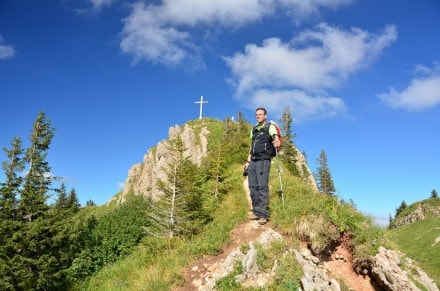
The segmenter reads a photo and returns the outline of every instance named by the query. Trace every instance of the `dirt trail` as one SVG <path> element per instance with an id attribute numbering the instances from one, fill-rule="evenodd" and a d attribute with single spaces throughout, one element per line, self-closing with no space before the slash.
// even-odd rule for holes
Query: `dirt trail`
<path id="1" fill-rule="evenodd" d="M 261 235 L 266 230 L 272 227 L 270 223 L 263 225 L 259 225 L 257 221 L 253 220 L 249 220 L 239 225 L 231 231 L 231 243 L 224 248 L 219 255 L 213 256 L 205 256 L 187 266 L 182 272 L 185 282 L 183 286 L 173 289 L 177 291 L 189 291 L 198 289 L 191 283 L 198 279 L 203 280 L 210 272 L 210 266 L 216 265 L 216 263 L 222 262 L 235 248 L 253 241 Z M 343 281 L 346 286 L 355 291 L 366 291 L 375 290 L 372 285 L 369 277 L 364 277 L 355 273 L 352 268 L 352 257 L 348 250 L 338 246 L 332 255 L 330 260 L 323 263 L 329 271 L 329 276 L 339 281 Z M 251 204 L 249 192 L 247 185 L 247 180 L 244 180 L 244 187 L 250 208 L 251 210 Z"/>

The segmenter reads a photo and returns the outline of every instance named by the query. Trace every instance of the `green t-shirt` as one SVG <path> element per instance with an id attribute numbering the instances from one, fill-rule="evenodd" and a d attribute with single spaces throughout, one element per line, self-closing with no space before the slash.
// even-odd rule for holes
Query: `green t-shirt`
<path id="1" fill-rule="evenodd" d="M 275 135 L 277 135 L 277 130 L 275 126 L 276 125 L 270 124 L 269 129 L 269 134 L 272 138 Z M 257 123 L 257 129 L 259 130 L 266 125 L 266 121 L 263 125 L 258 125 Z M 252 135 L 253 129 L 251 129 L 250 136 L 252 140 Z"/>

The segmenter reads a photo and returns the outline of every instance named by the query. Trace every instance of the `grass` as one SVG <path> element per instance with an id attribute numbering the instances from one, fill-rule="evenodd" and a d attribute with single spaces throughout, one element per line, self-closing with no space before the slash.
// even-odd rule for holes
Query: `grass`
<path id="1" fill-rule="evenodd" d="M 287 171 L 281 172 L 284 202 L 283 204 L 280 194 L 279 174 L 274 161 L 272 167 L 270 182 L 270 221 L 279 232 L 289 235 L 291 240 L 286 245 L 276 244 L 269 250 L 259 251 L 259 267 L 266 270 L 272 268 L 274 260 L 278 260 L 278 268 L 273 282 L 268 286 L 269 290 L 297 290 L 303 272 L 293 255 L 286 255 L 285 249 L 298 247 L 300 240 L 306 242 L 315 253 L 319 253 L 334 245 L 344 234 L 350 236 L 354 258 L 364 258 L 376 254 L 379 245 L 383 244 L 384 231 L 381 227 L 375 226 L 371 218 L 357 211 L 353 206 L 340 201 L 338 197 L 326 195 L 317 192 L 300 178 L 292 175 Z M 181 274 L 181 270 L 193 261 L 205 255 L 217 254 L 230 240 L 229 233 L 237 224 L 247 219 L 248 209 L 247 201 L 243 189 L 242 165 L 234 165 L 227 176 L 231 178 L 232 187 L 214 215 L 214 219 L 201 234 L 190 238 L 159 239 L 152 237 L 145 237 L 131 254 L 112 265 L 107 266 L 85 282 L 77 286 L 76 290 L 168 290 L 175 286 L 184 285 L 184 279 Z M 407 226 L 387 232 L 387 239 L 412 258 L 418 258 L 417 262 L 438 284 L 440 267 L 432 258 L 440 257 L 440 243 L 426 251 L 439 234 L 439 229 L 434 227 L 439 225 L 438 219 L 430 218 L 425 221 L 423 229 Z M 217 282 L 219 290 L 239 290 L 234 281 L 235 274 L 241 270 L 237 265 L 236 272 Z"/>
<path id="2" fill-rule="evenodd" d="M 428 217 L 427 219 L 419 221 L 396 228 L 390 230 L 386 233 L 386 237 L 391 243 L 392 247 L 397 249 L 409 256 L 413 260 L 435 281 L 437 285 L 440 285 L 440 243 L 435 244 L 435 240 L 440 236 L 440 217 Z"/>
<path id="3" fill-rule="evenodd" d="M 243 194 L 243 182 L 240 168 L 237 168 L 233 176 L 237 178 L 232 181 L 235 189 L 228 194 L 215 215 L 215 219 L 203 233 L 190 239 L 176 238 L 169 240 L 148 237 L 136 248 L 132 254 L 114 264 L 104 268 L 94 276 L 76 288 L 78 290 L 168 290 L 174 285 L 183 285 L 183 279 L 180 273 L 181 269 L 201 256 L 215 254 L 226 244 L 230 241 L 229 233 L 238 223 L 246 219 L 248 207 L 246 198 Z"/>

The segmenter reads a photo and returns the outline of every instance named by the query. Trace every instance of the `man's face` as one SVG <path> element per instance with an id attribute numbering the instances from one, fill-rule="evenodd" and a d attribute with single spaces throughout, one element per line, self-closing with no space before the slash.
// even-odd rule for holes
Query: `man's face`
<path id="1" fill-rule="evenodd" d="M 266 119 L 266 115 L 263 110 L 257 110 L 256 113 L 256 119 L 258 123 L 264 122 Z"/>

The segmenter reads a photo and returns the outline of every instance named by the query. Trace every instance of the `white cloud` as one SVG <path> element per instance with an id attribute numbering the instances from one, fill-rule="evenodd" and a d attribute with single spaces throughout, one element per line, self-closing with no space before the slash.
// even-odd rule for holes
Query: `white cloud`
<path id="1" fill-rule="evenodd" d="M 8 59 L 13 58 L 15 54 L 15 50 L 13 46 L 5 44 L 4 43 L 2 36 L 0 34 L 0 60 Z"/>
<path id="2" fill-rule="evenodd" d="M 303 31 L 287 43 L 276 37 L 266 39 L 261 46 L 254 44 L 245 45 L 245 50 L 225 59 L 231 70 L 231 77 L 229 81 L 236 88 L 236 96 L 240 99 L 250 96 L 247 104 L 261 104 L 277 98 L 276 109 L 281 104 L 305 107 L 297 118 L 304 121 L 312 118 L 323 118 L 342 114 L 346 111 L 344 103 L 341 99 L 329 96 L 326 91 L 341 85 L 349 75 L 369 65 L 384 49 L 395 41 L 397 37 L 396 27 L 390 26 L 376 34 L 356 28 L 346 30 L 325 24 L 321 24 L 313 29 Z M 139 2 L 132 5 L 131 13 L 125 18 L 120 47 L 123 52 L 133 56 L 136 62 L 143 61 L 161 64 L 172 67 L 181 66 L 191 69 L 205 68 L 201 55 L 201 46 L 196 32 L 214 30 L 218 32 L 227 29 L 235 29 L 261 21 L 266 18 L 281 14 L 290 16 L 297 22 L 317 13 L 322 9 L 327 8 L 333 9 L 351 2 L 351 0 L 238 0 L 165 0 L 156 5 Z"/>
<path id="3" fill-rule="evenodd" d="M 297 22 L 301 22 L 303 18 L 308 18 L 315 15 L 319 14 L 319 10 L 322 8 L 329 8 L 334 9 L 342 5 L 348 4 L 354 1 L 350 0 L 307 0 L 309 1 L 301 0 L 279 0 L 282 6 L 288 9 Z"/>
<path id="4" fill-rule="evenodd" d="M 312 0 L 308 1 L 288 0 L 212 0 L 208 1 L 202 0 L 165 0 L 159 5 L 145 5 L 143 1 L 132 5 L 132 10 L 129 16 L 124 21 L 125 25 L 122 32 L 121 48 L 123 52 L 134 56 L 136 62 L 141 60 L 173 66 L 185 63 L 199 67 L 203 65 L 194 31 L 203 26 L 205 31 L 239 27 L 260 21 L 264 18 L 275 14 L 280 11 L 288 15 L 300 11 L 301 17 L 305 17 L 322 7 L 333 7 L 350 2 L 350 0 Z"/>
<path id="5" fill-rule="evenodd" d="M 259 103 L 273 104 L 278 108 L 288 104 L 293 108 L 301 102 L 301 119 L 331 117 L 346 111 L 342 100 L 334 97 L 326 97 L 326 91 L 336 87 L 343 83 L 349 75 L 367 66 L 389 45 L 398 37 L 395 27 L 391 26 L 387 27 L 379 34 L 374 34 L 355 28 L 348 30 L 344 30 L 321 23 L 316 29 L 304 31 L 287 43 L 277 38 L 266 39 L 261 46 L 250 44 L 245 47 L 245 51 L 224 59 L 232 70 L 231 84 L 235 85 L 237 98 L 242 99 L 246 96 L 253 96 L 252 104 Z M 255 93 L 261 90 L 273 93 L 262 95 Z M 295 92 L 293 99 L 291 94 L 284 94 L 288 92 Z M 274 99 L 273 94 L 284 97 Z M 297 90 L 302 91 L 302 96 Z"/>
<path id="6" fill-rule="evenodd" d="M 132 54 L 136 61 L 145 60 L 174 66 L 184 61 L 188 53 L 187 47 L 191 47 L 190 37 L 187 33 L 179 31 L 171 27 L 165 27 L 161 26 L 160 14 L 150 7 L 145 7 L 143 3 L 139 3 L 133 6 L 133 13 L 126 19 L 123 33 L 124 37 L 121 43 L 121 48 L 123 52 Z"/>
<path id="7" fill-rule="evenodd" d="M 125 187 L 125 183 L 123 182 L 119 182 L 118 181 L 117 186 L 119 189 L 123 189 Z"/>
<path id="8" fill-rule="evenodd" d="M 348 32 L 325 24 L 321 24 L 314 30 L 308 30 L 303 32 L 297 37 L 286 43 L 277 38 L 266 39 L 261 47 L 251 43 L 245 47 L 245 53 L 238 53 L 234 56 L 225 59 L 232 70 L 233 76 L 236 82 L 238 94 L 242 94 L 249 90 L 251 91 L 258 87 L 283 87 L 290 86 L 297 87 L 310 91 L 317 91 L 335 87 L 345 80 L 347 75 L 356 71 L 365 66 L 379 54 L 382 50 L 396 39 L 397 35 L 394 27 L 390 26 L 381 35 L 375 35 L 355 28 Z"/>
<path id="9" fill-rule="evenodd" d="M 116 0 L 86 0 L 84 3 L 85 8 L 78 8 L 74 9 L 77 13 L 83 15 L 96 14 L 100 13 L 103 9 L 109 7 L 116 2 L 118 1 Z"/>
<path id="10" fill-rule="evenodd" d="M 294 122 L 298 124 L 312 120 L 329 118 L 345 114 L 346 112 L 346 108 L 344 103 L 340 98 L 316 95 L 310 95 L 303 91 L 294 89 L 292 90 L 257 90 L 247 97 L 249 99 L 247 102 L 248 106 L 253 109 L 262 106 L 267 109 L 271 116 L 280 116 L 285 107 L 289 106 L 294 114 Z"/>
<path id="11" fill-rule="evenodd" d="M 400 91 L 397 90 L 393 87 L 391 87 L 388 93 L 382 93 L 377 95 L 380 100 L 392 108 L 398 109 L 401 108 L 410 111 L 420 111 L 434 107 L 440 104 L 440 65 L 438 64 L 432 69 L 426 68 L 428 67 L 419 66 L 416 71 L 423 74 L 421 76 L 415 77 L 406 88 Z"/>

